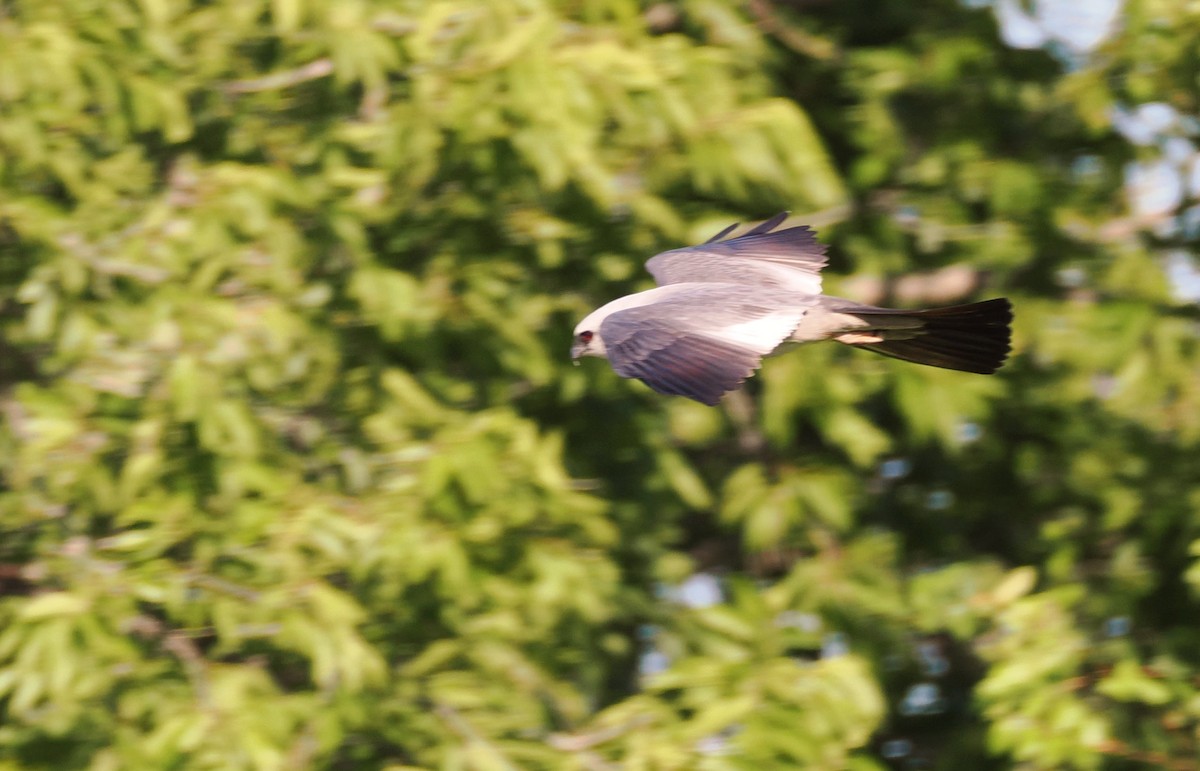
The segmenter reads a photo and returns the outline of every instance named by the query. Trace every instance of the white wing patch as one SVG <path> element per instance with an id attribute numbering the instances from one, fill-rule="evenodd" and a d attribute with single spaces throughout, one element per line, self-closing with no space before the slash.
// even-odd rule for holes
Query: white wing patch
<path id="1" fill-rule="evenodd" d="M 790 337 L 800 320 L 795 309 L 784 313 L 775 313 L 751 320 L 736 323 L 706 333 L 709 337 L 743 347 L 756 352 L 760 355 L 765 355 L 773 350 L 783 341 Z"/>
<path id="2" fill-rule="evenodd" d="M 761 262 L 754 266 L 757 272 L 772 275 L 780 288 L 786 290 L 808 295 L 819 295 L 822 291 L 822 277 L 816 273 L 807 273 L 782 265 Z"/>

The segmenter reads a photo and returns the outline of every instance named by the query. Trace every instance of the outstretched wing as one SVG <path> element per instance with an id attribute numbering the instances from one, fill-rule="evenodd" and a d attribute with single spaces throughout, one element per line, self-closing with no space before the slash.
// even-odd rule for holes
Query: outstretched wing
<path id="1" fill-rule="evenodd" d="M 623 377 L 640 379 L 660 394 L 684 396 L 714 406 L 725 392 L 736 390 L 760 365 L 762 359 L 790 336 L 810 306 L 790 293 L 731 285 L 705 287 L 678 293 L 665 300 L 613 313 L 602 322 L 600 330 L 608 358 L 615 371 Z"/>
<path id="2" fill-rule="evenodd" d="M 820 270 L 827 264 L 826 247 L 816 240 L 815 232 L 805 225 L 771 232 L 786 219 L 788 213 L 781 213 L 740 236 L 722 241 L 718 240 L 732 231 L 736 224 L 718 234 L 704 244 L 663 252 L 651 258 L 645 265 L 659 285 L 693 282 L 717 282 L 769 287 L 810 294 L 819 294 L 821 290 Z"/>

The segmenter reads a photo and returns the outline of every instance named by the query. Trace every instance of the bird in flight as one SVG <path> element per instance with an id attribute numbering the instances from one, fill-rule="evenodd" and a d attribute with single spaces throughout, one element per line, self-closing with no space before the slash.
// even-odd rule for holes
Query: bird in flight
<path id="1" fill-rule="evenodd" d="M 909 362 L 974 373 L 992 374 L 1003 364 L 1010 350 L 1011 304 L 1003 297 L 971 304 L 923 310 L 899 310 L 864 305 L 822 294 L 820 270 L 827 264 L 826 248 L 807 225 L 776 230 L 788 216 L 785 211 L 739 236 L 721 241 L 738 226 L 733 224 L 703 244 L 662 252 L 645 263 L 658 287 L 619 298 L 592 312 L 575 327 L 572 357 L 576 363 L 583 356 L 606 357 L 619 376 L 639 379 L 659 393 L 684 396 L 712 406 L 726 393 L 740 388 L 765 359 L 791 344 L 831 340 Z"/>

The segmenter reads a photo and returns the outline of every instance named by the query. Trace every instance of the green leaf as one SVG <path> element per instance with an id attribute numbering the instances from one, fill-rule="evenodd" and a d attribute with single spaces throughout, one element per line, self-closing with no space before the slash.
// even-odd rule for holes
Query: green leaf
<path id="1" fill-rule="evenodd" d="M 84 613 L 90 608 L 90 603 L 82 597 L 66 592 L 49 592 L 37 596 L 22 605 L 19 612 L 19 617 L 26 621 L 33 621 L 59 617 L 73 617 Z"/>

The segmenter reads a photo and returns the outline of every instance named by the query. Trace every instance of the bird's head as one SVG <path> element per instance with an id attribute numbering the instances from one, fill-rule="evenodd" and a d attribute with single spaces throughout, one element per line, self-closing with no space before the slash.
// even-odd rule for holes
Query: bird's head
<path id="1" fill-rule="evenodd" d="M 575 327 L 571 352 L 572 359 L 577 365 L 580 358 L 584 356 L 591 356 L 606 357 L 606 351 L 604 343 L 599 332 L 600 323 L 604 319 L 598 316 L 598 312 L 593 312 Z"/>
<path id="2" fill-rule="evenodd" d="M 590 329 L 576 329 L 571 350 L 572 359 L 577 365 L 579 359 L 584 356 L 595 356 L 604 357 L 606 353 L 603 342 L 598 333 Z"/>

